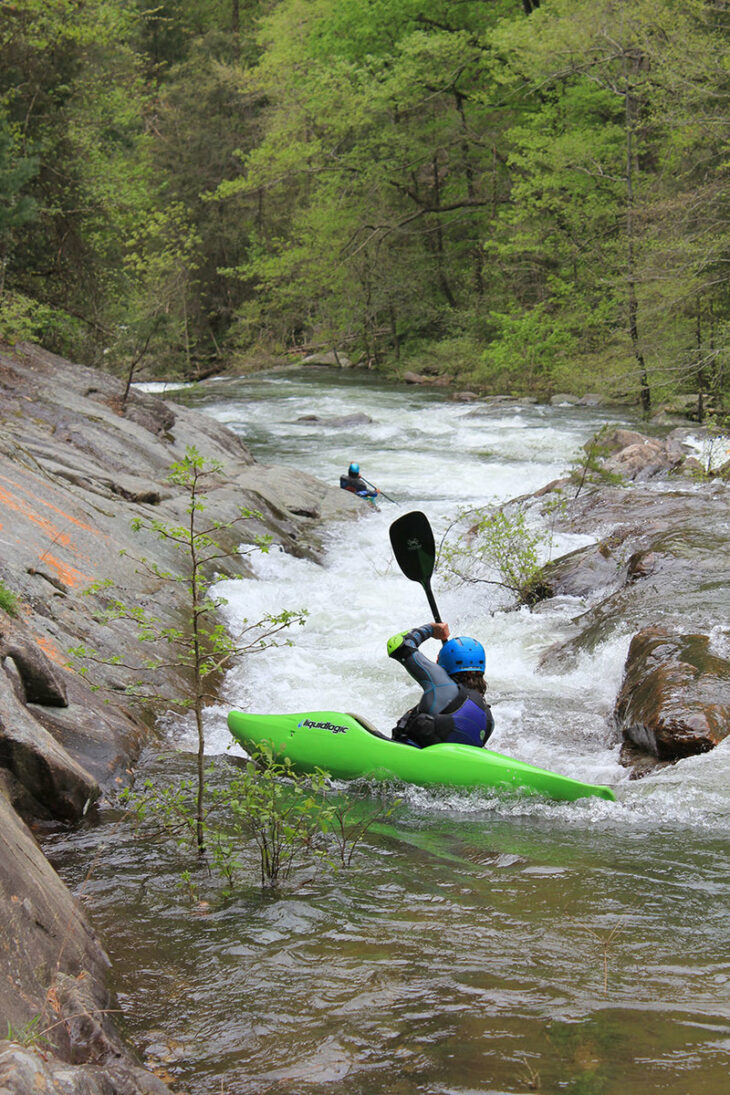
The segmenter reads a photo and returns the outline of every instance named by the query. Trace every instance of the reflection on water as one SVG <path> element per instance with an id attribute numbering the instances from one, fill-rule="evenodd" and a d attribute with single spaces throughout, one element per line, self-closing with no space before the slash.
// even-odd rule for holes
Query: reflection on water
<path id="1" fill-rule="evenodd" d="M 633 784 L 619 765 L 609 717 L 629 639 L 625 634 L 585 656 L 566 673 L 541 674 L 539 659 L 548 646 L 568 633 L 583 604 L 566 598 L 538 613 L 498 613 L 490 599 L 440 587 L 434 587 L 444 617 L 486 640 L 490 689 L 497 722 L 493 748 L 579 778 L 616 785 L 619 801 L 585 800 L 569 804 L 408 787 L 333 788 L 367 814 L 386 802 L 395 812 L 368 832 L 349 870 L 305 872 L 279 897 L 260 893 L 255 855 L 248 849 L 246 882 L 230 898 L 211 890 L 204 870 L 192 872 L 206 903 L 185 898 L 175 849 L 137 843 L 127 822 L 109 810 L 98 825 L 52 838 L 47 848 L 55 865 L 79 893 L 107 947 L 130 1034 L 148 1061 L 191 1095 L 266 1093 L 329 1095 L 463 1095 L 565 1091 L 590 1095 L 717 1095 L 727 1087 L 730 1015 L 729 843 L 730 743 Z M 574 408 L 504 407 L 478 414 L 435 393 L 378 389 L 366 379 L 324 372 L 200 386 L 181 395 L 233 425 L 263 461 L 290 463 L 335 483 L 351 458 L 407 508 L 424 508 L 439 532 L 462 501 L 491 504 L 542 485 L 561 472 L 607 414 Z M 394 570 L 388 547 L 387 525 L 402 508 L 386 510 L 330 530 L 325 567 L 274 552 L 258 563 L 260 578 L 229 588 L 231 617 L 302 605 L 311 612 L 293 647 L 257 656 L 226 681 L 224 702 L 210 710 L 207 734 L 217 782 L 229 778 L 225 713 L 231 704 L 264 710 L 357 709 L 386 728 L 415 697 L 383 650 L 388 634 L 427 618 L 423 591 Z M 147 757 L 142 772 L 157 782 L 193 773 L 189 757 Z M 353 449 L 352 431 L 297 422 L 303 416 L 333 417 L 355 411 L 369 415 Z M 178 745 L 191 741 L 185 723 L 177 721 L 170 734 Z"/>
<path id="2" fill-rule="evenodd" d="M 257 864 L 249 862 L 249 883 L 227 900 L 205 889 L 207 903 L 189 903 L 178 889 L 174 851 L 151 847 L 143 858 L 129 826 L 115 818 L 98 830 L 54 840 L 51 855 L 64 877 L 79 880 L 97 853 L 100 834 L 109 842 L 83 886 L 84 901 L 109 947 L 131 1034 L 152 1064 L 162 1065 L 180 1087 L 197 1093 L 300 1092 L 361 1093 L 583 1091 L 618 1095 L 663 1092 L 717 1095 L 725 1088 L 730 1037 L 727 905 L 730 859 L 724 838 L 677 825 L 658 833 L 650 823 L 619 826 L 608 815 L 612 804 L 600 802 L 576 825 L 569 806 L 545 803 L 539 813 L 525 812 L 523 801 L 422 790 L 409 800 L 407 788 L 371 787 L 332 792 L 357 796 L 363 814 L 389 802 L 395 814 L 373 826 L 348 870 L 306 872 L 279 897 L 263 896 L 256 885 Z M 157 781 L 182 762 L 163 758 L 146 769 Z M 226 780 L 230 760 L 217 759 L 215 780 Z"/>

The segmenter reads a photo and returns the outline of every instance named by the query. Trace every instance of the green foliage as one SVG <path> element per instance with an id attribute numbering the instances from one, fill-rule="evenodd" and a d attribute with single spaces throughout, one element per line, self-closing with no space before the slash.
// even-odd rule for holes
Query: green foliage
<path id="1" fill-rule="evenodd" d="M 545 304 L 540 303 L 529 309 L 511 315 L 492 312 L 491 317 L 495 329 L 493 341 L 483 355 L 489 377 L 495 379 L 503 387 L 514 387 L 549 391 L 553 385 L 553 378 L 560 364 L 574 355 L 577 348 L 577 340 L 559 312 L 551 314 Z"/>
<path id="2" fill-rule="evenodd" d="M 434 0 L 425 7 L 416 0 L 245 0 L 166 0 L 158 5 L 109 0 L 79 6 L 71 0 L 19 0 L 3 8 L 6 31 L 0 37 L 0 310 L 6 339 L 33 338 L 56 350 L 105 365 L 130 379 L 137 373 L 198 375 L 212 367 L 310 348 L 339 348 L 356 360 L 397 370 L 431 353 L 438 372 L 499 390 L 605 390 L 640 400 L 646 412 L 667 393 L 700 389 L 721 409 L 728 396 L 730 296 L 726 274 L 728 157 L 725 125 L 730 87 L 729 11 L 704 0 L 557 0 L 525 7 L 514 0 Z"/>
<path id="3" fill-rule="evenodd" d="M 130 666 L 114 655 L 106 658 L 84 647 L 76 647 L 69 652 L 85 662 L 104 661 L 128 671 L 132 693 L 139 695 L 141 680 L 164 669 L 187 669 L 193 682 L 190 697 L 174 697 L 179 706 L 189 706 L 194 712 L 198 743 L 198 777 L 195 818 L 196 843 L 200 854 L 204 849 L 204 762 L 205 744 L 203 712 L 207 701 L 216 697 L 210 690 L 210 680 L 231 666 L 237 658 L 278 642 L 280 634 L 295 623 L 303 624 L 306 612 L 286 610 L 252 622 L 244 618 L 238 634 L 232 636 L 221 620 L 220 610 L 227 602 L 211 591 L 219 579 L 219 565 L 225 560 L 248 553 L 237 544 L 227 547 L 221 540 L 239 524 L 260 515 L 244 508 L 236 520 L 224 523 L 211 518 L 201 527 L 201 516 L 206 509 L 206 493 L 223 471 L 218 461 L 206 461 L 194 446 L 187 449 L 184 458 L 172 466 L 167 481 L 182 489 L 186 500 L 187 523 L 176 526 L 155 518 L 136 518 L 131 527 L 153 533 L 174 550 L 182 562 L 178 569 L 170 570 L 143 556 L 136 560 L 143 572 L 154 575 L 161 583 L 182 586 L 186 608 L 183 627 L 171 626 L 146 608 L 128 605 L 113 597 L 101 618 L 106 623 L 121 619 L 132 623 L 141 644 L 151 644 L 153 652 L 147 660 Z M 268 550 L 270 538 L 260 536 L 248 551 Z M 147 696 L 160 696 L 156 690 Z"/>
<path id="4" fill-rule="evenodd" d="M 602 485 L 608 484 L 619 485 L 624 481 L 621 475 L 607 470 L 604 465 L 604 461 L 614 450 L 607 443 L 607 435 L 612 427 L 604 426 L 587 444 L 583 446 L 582 455 L 577 458 L 570 470 L 570 478 L 575 487 L 574 498 L 577 498 L 586 486 L 595 484 Z"/>
<path id="5" fill-rule="evenodd" d="M 17 148 L 6 119 L 0 115 L 0 261 L 7 262 L 7 251 L 12 247 L 13 232 L 37 217 L 38 211 L 37 203 L 26 191 L 28 183 L 38 173 L 38 160 L 21 155 Z"/>
<path id="6" fill-rule="evenodd" d="M 258 764 L 249 764 L 233 778 L 225 791 L 225 801 L 235 831 L 253 840 L 258 848 L 262 886 L 276 888 L 289 879 L 293 870 L 303 859 L 308 863 L 328 858 L 325 836 L 332 810 L 325 797 L 326 775 L 320 771 L 304 777 L 292 773 L 288 759 L 282 764 L 275 763 L 263 751 L 258 754 Z"/>
<path id="7" fill-rule="evenodd" d="M 17 596 L 7 586 L 4 582 L 0 580 L 0 609 L 12 617 L 17 618 L 20 613 L 20 608 Z"/>
<path id="8" fill-rule="evenodd" d="M 6 290 L 0 296 L 0 339 L 12 345 L 17 342 L 26 340 L 43 342 L 47 339 L 49 343 L 53 341 L 51 333 L 59 327 L 59 319 L 62 325 L 65 317 L 50 307 L 20 293 Z"/>
<path id="9" fill-rule="evenodd" d="M 352 797 L 343 803 L 330 790 L 326 774 L 318 770 L 308 775 L 294 772 L 288 759 L 278 762 L 264 746 L 254 752 L 250 760 L 230 766 L 223 781 L 212 786 L 203 822 L 208 870 L 223 883 L 223 894 L 231 894 L 239 884 L 247 884 L 247 846 L 256 847 L 260 884 L 275 891 L 293 879 L 296 870 L 322 865 L 332 869 L 350 866 L 357 847 L 375 822 L 390 815 L 394 806 L 364 806 Z M 158 785 L 148 778 L 138 790 L 124 789 L 119 800 L 138 826 L 140 839 L 151 837 L 170 841 L 186 864 L 186 852 L 197 847 L 196 785 L 190 780 L 181 780 L 172 785 Z M 198 900 L 202 881 L 186 865 L 180 872 L 179 891 L 192 903 Z"/>
<path id="10" fill-rule="evenodd" d="M 520 604 L 529 604 L 538 599 L 539 577 L 551 544 L 551 532 L 530 527 L 525 510 L 519 507 L 510 512 L 503 508 L 493 511 L 478 509 L 465 510 L 458 515 L 456 524 L 447 534 L 439 554 L 439 561 L 449 579 L 460 584 L 484 584 L 502 587 L 514 595 Z"/>
<path id="11" fill-rule="evenodd" d="M 7 1028 L 7 1041 L 15 1043 L 27 1048 L 42 1048 L 53 1044 L 47 1036 L 47 1029 L 42 1029 L 41 1025 L 43 1021 L 42 1016 L 38 1015 L 31 1018 L 21 1029 L 15 1029 L 8 1021 Z"/>

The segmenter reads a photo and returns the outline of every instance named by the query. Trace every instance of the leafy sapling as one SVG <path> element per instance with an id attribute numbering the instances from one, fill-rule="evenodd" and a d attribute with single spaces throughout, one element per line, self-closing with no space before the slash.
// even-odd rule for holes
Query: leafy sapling
<path id="1" fill-rule="evenodd" d="M 529 526 L 524 508 L 517 508 L 510 512 L 503 508 L 492 511 L 477 509 L 461 511 L 453 527 L 458 527 L 458 536 L 447 533 L 441 545 L 440 558 L 447 576 L 458 584 L 483 584 L 501 587 L 514 595 L 521 604 L 531 603 L 534 599 L 532 592 L 543 565 L 543 557 L 550 554 L 551 532 Z"/>
<path id="2" fill-rule="evenodd" d="M 103 614 L 104 623 L 123 619 L 136 627 L 138 640 L 150 646 L 152 656 L 133 665 L 115 656 L 106 657 L 80 646 L 70 652 L 86 662 L 112 664 L 129 674 L 129 687 L 132 692 L 192 709 L 197 733 L 197 784 L 195 814 L 196 843 L 199 854 L 205 850 L 204 804 L 205 786 L 204 757 L 205 752 L 204 711 L 206 703 L 216 698 L 211 682 L 244 655 L 284 641 L 280 637 L 293 623 L 303 624 L 307 612 L 284 610 L 277 614 L 267 614 L 254 622 L 244 620 L 237 635 L 231 634 L 219 615 L 227 601 L 213 590 L 219 579 L 218 566 L 224 561 L 255 551 L 268 551 L 271 537 L 258 537 L 247 549 L 225 547 L 222 534 L 234 532 L 240 523 L 262 516 L 255 511 L 242 509 L 238 517 L 228 523 L 204 518 L 206 494 L 223 467 L 216 461 L 206 461 L 194 447 L 187 448 L 184 458 L 172 467 L 167 481 L 181 488 L 186 498 L 186 522 L 177 526 L 155 518 L 139 517 L 133 523 L 134 530 L 151 532 L 177 552 L 181 560 L 180 570 L 171 570 L 146 557 L 134 558 L 141 572 L 152 576 L 161 583 L 182 589 L 183 619 L 180 626 L 173 626 L 149 610 L 113 599 Z M 145 681 L 156 680 L 161 671 L 172 670 L 182 671 L 191 682 L 190 694 L 184 697 L 162 696 L 156 686 L 145 688 Z"/>

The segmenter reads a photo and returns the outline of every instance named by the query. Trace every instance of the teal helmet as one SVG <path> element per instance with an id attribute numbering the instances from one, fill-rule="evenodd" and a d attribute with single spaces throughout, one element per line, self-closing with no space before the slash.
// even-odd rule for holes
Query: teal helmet
<path id="1" fill-rule="evenodd" d="M 438 664 L 450 675 L 461 672 L 470 671 L 485 672 L 485 650 L 481 643 L 471 637 L 458 637 L 449 640 L 443 645 L 437 659 Z"/>
<path id="2" fill-rule="evenodd" d="M 360 473 L 360 467 L 359 463 L 352 462 L 349 467 L 349 474 L 352 476 L 358 476 Z"/>

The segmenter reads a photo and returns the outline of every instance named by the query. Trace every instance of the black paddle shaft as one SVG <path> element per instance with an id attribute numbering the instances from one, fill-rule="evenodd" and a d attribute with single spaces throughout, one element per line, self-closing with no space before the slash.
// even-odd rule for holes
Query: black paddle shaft
<path id="1" fill-rule="evenodd" d="M 433 534 L 428 518 L 420 511 L 412 511 L 403 515 L 391 524 L 389 532 L 392 547 L 399 566 L 407 578 L 423 585 L 435 622 L 442 622 L 430 584 L 435 562 L 435 546 Z"/>

